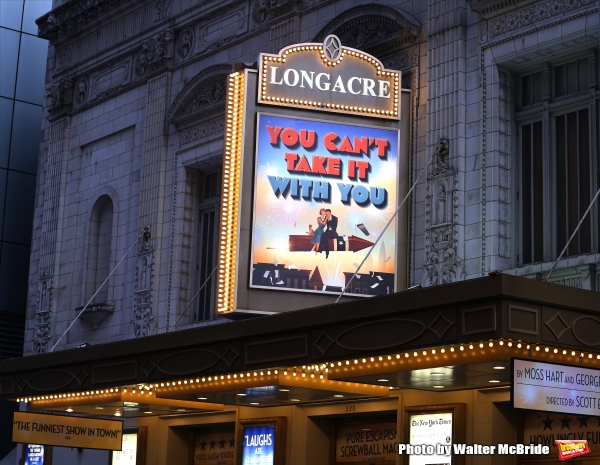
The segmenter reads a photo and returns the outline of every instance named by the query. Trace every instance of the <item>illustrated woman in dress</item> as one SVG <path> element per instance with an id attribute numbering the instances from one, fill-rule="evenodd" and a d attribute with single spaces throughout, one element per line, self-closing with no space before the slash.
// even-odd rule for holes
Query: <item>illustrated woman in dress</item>
<path id="1" fill-rule="evenodd" d="M 318 227 L 314 230 L 313 235 L 311 242 L 313 246 L 311 250 L 315 252 L 315 255 L 318 251 L 320 246 L 321 236 L 324 232 L 324 228 L 327 222 L 326 215 L 326 210 L 321 208 L 320 215 L 317 219 Z"/>

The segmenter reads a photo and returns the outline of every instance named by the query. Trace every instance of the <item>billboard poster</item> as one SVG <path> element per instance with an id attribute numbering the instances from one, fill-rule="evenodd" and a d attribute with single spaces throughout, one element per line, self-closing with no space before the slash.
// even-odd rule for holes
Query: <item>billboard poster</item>
<path id="1" fill-rule="evenodd" d="M 26 465 L 44 465 L 44 446 L 36 444 L 27 444 L 25 451 L 25 458 L 23 464 Z"/>
<path id="2" fill-rule="evenodd" d="M 275 425 L 253 425 L 243 427 L 242 462 L 243 465 L 274 465 L 275 443 Z"/>
<path id="3" fill-rule="evenodd" d="M 409 434 L 410 444 L 414 444 L 419 445 L 423 444 L 436 446 L 437 444 L 450 445 L 453 443 L 453 413 L 433 413 L 431 414 L 415 414 L 410 416 L 410 430 Z M 451 456 L 437 455 L 410 455 L 409 460 L 409 465 L 450 465 L 452 460 Z"/>
<path id="4" fill-rule="evenodd" d="M 397 209 L 397 194 L 399 130 L 266 114 L 258 114 L 253 227 L 252 236 L 252 267 L 250 278 L 252 287 L 322 293 L 339 293 L 348 282 Z M 392 222 L 346 292 L 350 294 L 382 295 L 394 292 L 396 265 L 396 226 Z"/>

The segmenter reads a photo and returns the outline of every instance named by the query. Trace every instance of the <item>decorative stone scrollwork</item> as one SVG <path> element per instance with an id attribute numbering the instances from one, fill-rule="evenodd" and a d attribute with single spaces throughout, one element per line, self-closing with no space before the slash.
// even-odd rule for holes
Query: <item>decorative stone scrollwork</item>
<path id="1" fill-rule="evenodd" d="M 46 88 L 46 106 L 51 116 L 56 116 L 68 112 L 72 109 L 73 99 L 73 83 L 71 79 L 65 79 L 54 84 Z"/>
<path id="2" fill-rule="evenodd" d="M 66 47 L 58 49 L 56 55 L 56 71 L 61 71 L 65 69 L 71 65 L 72 55 L 71 48 L 67 46 Z"/>
<path id="3" fill-rule="evenodd" d="M 301 5 L 301 0 L 256 0 L 252 9 L 251 15 L 253 23 L 258 26 L 264 24 L 285 14 L 298 10 Z"/>
<path id="4" fill-rule="evenodd" d="M 150 242 L 151 238 L 151 229 L 149 225 L 148 225 L 143 228 L 141 235 L 141 238 L 139 246 L 139 250 L 140 252 L 144 252 L 148 251 L 152 249 Z"/>
<path id="5" fill-rule="evenodd" d="M 458 212 L 458 180 L 456 171 L 449 169 L 447 160 L 449 155 L 448 140 L 441 138 L 435 152 L 437 160 L 434 174 L 428 177 L 428 182 L 426 202 L 426 243 L 425 250 L 426 254 L 422 284 L 424 287 L 454 282 L 464 279 L 464 261 L 458 257 L 458 232 L 457 228 Z"/>
<path id="6" fill-rule="evenodd" d="M 198 125 L 189 129 L 181 131 L 178 147 L 212 136 L 216 134 L 222 134 L 224 129 L 224 122 L 222 118 L 217 120 L 214 120 L 207 123 Z"/>
<path id="7" fill-rule="evenodd" d="M 154 280 L 154 250 L 148 250 L 138 254 L 135 274 L 136 282 L 136 290 L 134 294 L 134 305 L 133 318 L 131 321 L 135 337 L 149 336 L 153 333 L 156 326 L 156 320 L 153 314 L 152 307 L 152 296 Z"/>
<path id="8" fill-rule="evenodd" d="M 394 55 L 388 58 L 383 60 L 384 66 L 388 69 L 403 70 L 409 68 L 409 56 L 407 52 L 402 52 Z"/>
<path id="9" fill-rule="evenodd" d="M 154 22 L 158 22 L 166 19 L 171 16 L 171 4 L 172 0 L 159 0 L 156 4 L 156 12 L 157 16 Z"/>
<path id="10" fill-rule="evenodd" d="M 42 279 L 38 286 L 38 293 L 33 340 L 34 353 L 42 353 L 47 352 L 50 338 L 50 321 L 52 297 L 52 284 L 51 279 Z"/>
<path id="11" fill-rule="evenodd" d="M 142 78 L 151 73 L 161 68 L 165 65 L 167 60 L 173 56 L 174 35 L 172 30 L 168 29 L 166 31 L 152 38 L 150 38 L 142 42 L 142 48 L 138 53 L 134 61 L 134 73 L 137 78 Z"/>
<path id="12" fill-rule="evenodd" d="M 177 37 L 175 45 L 175 55 L 178 61 L 183 61 L 189 56 L 193 49 L 194 39 L 194 31 L 190 28 L 185 28 L 180 31 Z"/>
<path id="13" fill-rule="evenodd" d="M 74 87 L 74 91 L 73 102 L 76 107 L 80 107 L 86 103 L 88 95 L 89 87 L 88 81 L 86 77 L 80 77 L 77 81 Z"/>

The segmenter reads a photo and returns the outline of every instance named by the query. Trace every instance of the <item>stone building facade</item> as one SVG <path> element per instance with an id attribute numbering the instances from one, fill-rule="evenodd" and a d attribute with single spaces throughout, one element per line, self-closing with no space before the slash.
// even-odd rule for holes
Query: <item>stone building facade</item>
<path id="1" fill-rule="evenodd" d="M 253 66 L 260 52 L 275 52 L 295 42 L 321 42 L 330 33 L 338 36 L 343 44 L 377 56 L 386 67 L 403 71 L 403 87 L 411 90 L 411 115 L 410 150 L 413 181 L 426 168 L 411 197 L 409 285 L 431 286 L 484 276 L 493 270 L 540 279 L 545 277 L 598 189 L 598 2 L 594 0 L 428 0 L 384 0 L 376 2 L 349 0 L 147 0 L 143 1 L 55 0 L 53 11 L 37 20 L 40 36 L 51 41 L 30 270 L 25 354 L 50 351 L 83 308 L 84 312 L 58 344 L 58 349 L 145 336 L 222 321 L 212 318 L 217 221 L 222 161 L 226 78 L 234 66 Z M 550 280 L 571 286 L 599 291 L 599 209 L 596 203 Z"/>

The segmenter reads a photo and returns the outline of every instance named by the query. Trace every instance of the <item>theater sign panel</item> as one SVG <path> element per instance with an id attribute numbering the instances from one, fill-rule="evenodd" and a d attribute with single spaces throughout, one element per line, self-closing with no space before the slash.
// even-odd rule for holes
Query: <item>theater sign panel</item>
<path id="1" fill-rule="evenodd" d="M 406 212 L 394 219 L 387 227 L 407 189 L 408 159 L 402 144 L 400 72 L 385 69 L 377 59 L 360 51 L 344 47 L 336 36 L 328 36 L 322 44 L 300 44 L 287 47 L 277 55 L 261 54 L 257 71 L 247 69 L 230 74 L 228 89 L 216 306 L 219 313 L 260 310 L 279 311 L 327 304 L 349 284 L 346 294 L 368 296 L 393 293 L 404 284 L 398 274 L 405 269 Z M 281 306 L 281 294 L 272 291 L 295 292 L 296 296 Z M 350 284 L 350 279 L 364 261 L 356 277 Z"/>

